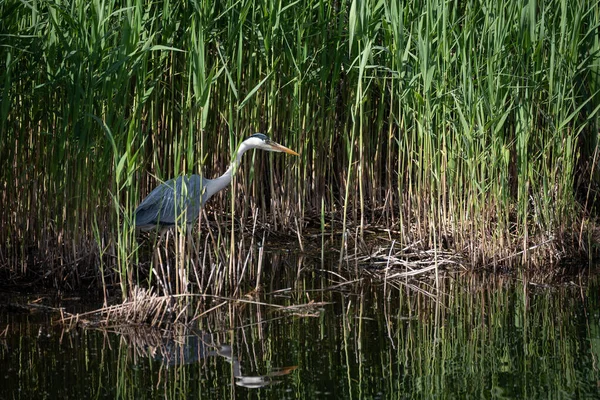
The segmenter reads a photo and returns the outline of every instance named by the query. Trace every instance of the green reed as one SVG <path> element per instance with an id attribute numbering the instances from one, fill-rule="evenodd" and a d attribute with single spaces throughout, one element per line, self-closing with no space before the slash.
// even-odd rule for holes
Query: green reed
<path id="1" fill-rule="evenodd" d="M 131 268 L 141 263 L 131 217 L 136 205 L 156 184 L 183 173 L 202 173 L 209 177 L 223 173 L 239 141 L 255 132 L 263 132 L 301 153 L 300 159 L 255 153 L 247 156 L 231 190 L 210 201 L 208 217 L 221 225 L 212 241 L 213 261 L 226 264 L 227 286 L 234 287 L 245 248 L 236 246 L 251 222 L 299 237 L 306 222 L 325 216 L 332 229 L 352 235 L 374 225 L 399 231 L 397 241 L 431 247 L 449 246 L 466 254 L 474 266 L 500 260 L 542 263 L 582 251 L 592 254 L 596 203 L 597 165 L 599 12 L 595 1 L 495 2 L 442 2 L 308 1 L 285 4 L 271 1 L 126 2 L 40 1 L 31 4 L 10 0 L 0 4 L 0 128 L 1 195 L 4 211 L 0 217 L 1 264 L 10 276 L 38 276 L 52 265 L 51 283 L 62 287 L 94 275 L 99 255 L 114 273 L 102 275 L 125 288 L 136 281 Z"/>

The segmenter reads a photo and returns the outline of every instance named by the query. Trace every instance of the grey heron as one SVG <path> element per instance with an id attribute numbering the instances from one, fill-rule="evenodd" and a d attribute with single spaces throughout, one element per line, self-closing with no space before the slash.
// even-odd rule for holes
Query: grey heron
<path id="1" fill-rule="evenodd" d="M 273 152 L 283 152 L 298 156 L 296 152 L 271 140 L 265 134 L 257 133 L 242 141 L 227 171 L 220 177 L 213 179 L 208 179 L 198 175 L 184 176 L 169 180 L 156 187 L 139 205 L 135 211 L 135 220 L 136 228 L 146 231 L 158 228 L 160 230 L 168 229 L 176 225 L 191 225 L 199 216 L 200 210 L 212 196 L 229 185 L 244 153 L 251 149 L 260 149 Z"/>

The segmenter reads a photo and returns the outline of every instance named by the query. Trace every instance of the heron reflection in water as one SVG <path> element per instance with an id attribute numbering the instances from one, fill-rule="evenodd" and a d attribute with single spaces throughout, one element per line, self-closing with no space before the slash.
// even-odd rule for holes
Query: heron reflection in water
<path id="1" fill-rule="evenodd" d="M 298 366 L 271 367 L 270 371 L 261 375 L 244 373 L 239 359 L 233 354 L 231 345 L 220 345 L 215 342 L 212 335 L 208 333 L 191 333 L 179 336 L 159 337 L 157 341 L 154 337 L 147 338 L 155 344 L 151 345 L 144 343 L 144 335 L 137 335 L 133 344 L 147 349 L 147 354 L 154 360 L 160 362 L 167 367 L 173 367 L 198 363 L 209 357 L 221 357 L 231 364 L 233 377 L 237 386 L 245 387 L 250 389 L 263 387 L 279 383 L 281 378 L 296 370 Z"/>

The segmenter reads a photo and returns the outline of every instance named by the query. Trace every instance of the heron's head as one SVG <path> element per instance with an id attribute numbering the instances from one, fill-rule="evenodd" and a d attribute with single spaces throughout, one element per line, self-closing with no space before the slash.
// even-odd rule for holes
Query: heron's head
<path id="1" fill-rule="evenodd" d="M 243 144 L 247 146 L 248 149 L 255 148 L 273 152 L 283 152 L 294 155 L 298 156 L 298 153 L 290 149 L 271 140 L 265 135 L 261 133 L 257 133 L 244 140 Z"/>

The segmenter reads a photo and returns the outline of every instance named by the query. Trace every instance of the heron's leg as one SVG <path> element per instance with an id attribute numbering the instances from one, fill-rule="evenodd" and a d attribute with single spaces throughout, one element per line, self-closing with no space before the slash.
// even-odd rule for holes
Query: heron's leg
<path id="1" fill-rule="evenodd" d="M 199 247 L 194 237 L 193 230 L 193 225 L 189 225 L 188 244 L 188 251 L 187 253 L 192 270 L 193 274 L 198 288 L 203 288 L 201 277 L 203 275 L 199 275 L 198 267 L 200 264 Z"/>
<path id="2" fill-rule="evenodd" d="M 168 241 L 169 229 L 162 229 L 160 232 L 160 236 L 156 247 L 155 252 L 157 260 L 157 265 L 153 268 L 153 272 L 156 278 L 163 290 L 166 295 L 170 294 L 170 288 L 166 279 L 165 263 L 163 262 L 161 252 L 161 248 L 160 244 L 165 240 L 165 255 L 167 262 L 167 273 L 168 271 Z"/>
<path id="3" fill-rule="evenodd" d="M 187 240 L 188 242 L 188 252 L 187 250 L 188 259 L 199 287 L 200 283 L 198 278 L 198 274 L 197 267 L 199 264 L 199 249 L 197 245 L 197 242 L 194 237 L 193 229 L 193 225 L 189 225 Z"/>
<path id="4" fill-rule="evenodd" d="M 171 233 L 171 229 L 168 229 L 166 233 L 166 243 L 164 251 L 165 251 L 166 265 L 165 263 L 166 270 L 163 270 L 163 278 L 166 286 L 168 290 L 167 292 L 168 294 L 172 294 L 173 292 L 171 282 L 170 269 L 169 246 L 169 237 Z"/>
<path id="5" fill-rule="evenodd" d="M 190 260 L 188 256 L 189 254 L 189 226 L 183 225 L 181 228 L 180 234 L 178 238 L 178 250 L 177 269 L 178 277 L 177 286 L 178 293 L 187 293 L 189 284 L 188 277 L 188 271 L 187 267 Z"/>
<path id="6" fill-rule="evenodd" d="M 157 245 L 154 250 L 154 264 L 151 271 L 159 285 L 163 288 L 163 292 L 165 290 L 161 275 L 163 275 L 158 271 L 162 270 L 162 263 L 163 265 L 160 247 Z"/>
<path id="7" fill-rule="evenodd" d="M 150 272 L 153 273 L 160 284 L 160 277 L 157 271 L 157 268 L 162 265 L 162 260 L 160 252 L 160 246 L 162 242 L 163 238 L 163 231 L 159 230 L 156 237 L 154 244 L 153 253 L 153 264 Z"/>

